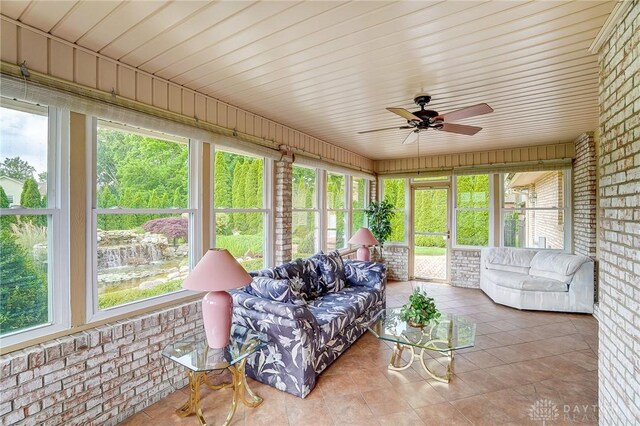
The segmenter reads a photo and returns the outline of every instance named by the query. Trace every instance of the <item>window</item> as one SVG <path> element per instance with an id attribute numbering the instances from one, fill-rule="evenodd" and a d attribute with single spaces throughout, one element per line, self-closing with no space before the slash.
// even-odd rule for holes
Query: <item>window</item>
<path id="1" fill-rule="evenodd" d="M 318 232 L 319 228 L 318 224 L 319 214 L 317 195 L 317 170 L 293 165 L 292 174 L 292 258 L 305 257 L 309 257 L 319 250 Z"/>
<path id="2" fill-rule="evenodd" d="M 95 149 L 95 207 L 92 221 L 94 228 L 93 270 L 95 287 L 92 292 L 90 307 L 92 314 L 182 290 L 181 283 L 190 270 L 190 261 L 193 250 L 193 233 L 195 206 L 190 185 L 194 179 L 190 175 L 190 140 L 145 130 L 132 130 L 126 126 L 99 121 Z"/>
<path id="3" fill-rule="evenodd" d="M 564 224 L 565 220 L 570 220 L 569 209 L 570 196 L 569 191 L 570 173 L 569 169 L 559 170 L 513 173 L 502 175 L 503 190 L 502 205 L 502 231 L 503 245 L 509 247 L 541 248 L 556 249 L 568 249 L 567 243 L 569 240 L 570 224 Z"/>
<path id="4" fill-rule="evenodd" d="M 351 235 L 358 231 L 359 228 L 367 226 L 365 210 L 368 206 L 368 201 L 369 193 L 368 195 L 369 182 L 363 178 L 354 178 L 352 180 L 352 189 L 351 193 L 352 203 L 351 201 L 352 216 Z"/>
<path id="5" fill-rule="evenodd" d="M 0 343 L 5 346 L 65 329 L 69 325 L 68 239 L 68 113 L 58 109 L 0 98 L 0 138 L 2 142 L 0 153 L 0 320 Z"/>
<path id="6" fill-rule="evenodd" d="M 265 248 L 269 246 L 268 235 L 268 218 L 269 210 L 264 207 L 270 204 L 266 201 L 265 165 L 270 164 L 262 157 L 258 157 L 217 149 L 215 153 L 214 204 L 215 234 L 215 247 L 226 248 L 239 262 L 247 270 L 257 270 L 269 264 L 269 257 Z"/>
<path id="7" fill-rule="evenodd" d="M 334 250 L 346 247 L 346 235 L 348 216 L 348 210 L 346 207 L 346 178 L 343 174 L 327 173 L 327 197 L 326 201 L 327 209 L 327 217 L 326 242 L 327 250 Z"/>
<path id="8" fill-rule="evenodd" d="M 455 239 L 455 245 L 460 246 L 487 246 L 489 243 L 489 215 L 490 202 L 489 179 L 489 175 L 475 175 L 471 176 L 455 176 Z"/>
<path id="9" fill-rule="evenodd" d="M 389 201 L 394 207 L 394 215 L 391 220 L 392 233 L 388 241 L 391 242 L 401 243 L 406 241 L 405 235 L 406 223 L 406 213 L 405 209 L 406 205 L 406 179 L 383 179 L 382 184 L 382 191 L 383 199 Z"/>

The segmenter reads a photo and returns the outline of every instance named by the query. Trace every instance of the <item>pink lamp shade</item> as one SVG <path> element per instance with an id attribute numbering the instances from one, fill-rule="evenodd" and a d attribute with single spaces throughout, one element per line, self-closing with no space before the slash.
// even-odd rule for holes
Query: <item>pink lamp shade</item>
<path id="1" fill-rule="evenodd" d="M 378 245 L 379 243 L 369 229 L 365 227 L 361 227 L 351 238 L 348 242 L 355 245 L 361 245 L 361 246 L 356 253 L 357 260 L 370 261 L 370 254 L 369 250 L 366 246 L 371 246 Z"/>
<path id="2" fill-rule="evenodd" d="M 241 287 L 250 283 L 253 279 L 227 250 L 214 248 L 208 250 L 184 281 L 182 285 L 185 289 L 209 292 L 203 297 L 202 308 L 203 320 L 208 343 L 211 348 L 224 348 L 228 343 L 230 335 L 232 307 L 232 298 L 225 290 Z"/>

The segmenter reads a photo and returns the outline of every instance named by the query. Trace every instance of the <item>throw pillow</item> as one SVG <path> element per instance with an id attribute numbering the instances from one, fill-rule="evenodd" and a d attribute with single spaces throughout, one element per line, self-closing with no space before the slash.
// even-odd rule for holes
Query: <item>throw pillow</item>
<path id="1" fill-rule="evenodd" d="M 263 277 L 254 277 L 254 278 L 251 284 L 251 291 L 255 296 L 279 302 L 298 305 L 306 305 L 305 301 L 300 294 L 298 290 L 294 289 L 290 284 L 289 280 L 279 280 Z"/>
<path id="2" fill-rule="evenodd" d="M 346 281 L 344 263 L 338 251 L 337 250 L 324 255 L 319 264 L 319 268 L 321 272 L 323 285 L 324 284 L 323 293 L 339 292 L 346 287 Z"/>
<path id="3" fill-rule="evenodd" d="M 321 251 L 311 257 L 304 260 L 304 264 L 305 274 L 310 277 L 311 290 L 309 292 L 309 299 L 313 299 L 323 294 L 325 286 L 320 268 L 320 264 L 326 255 Z"/>

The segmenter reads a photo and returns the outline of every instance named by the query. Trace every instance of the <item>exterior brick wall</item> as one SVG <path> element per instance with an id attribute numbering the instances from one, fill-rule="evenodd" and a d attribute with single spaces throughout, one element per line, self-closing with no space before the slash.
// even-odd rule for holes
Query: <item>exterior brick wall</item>
<path id="1" fill-rule="evenodd" d="M 480 250 L 459 250 L 453 249 L 451 252 L 451 285 L 457 287 L 480 288 Z"/>
<path id="2" fill-rule="evenodd" d="M 573 165 L 573 217 L 574 253 L 596 258 L 596 192 L 597 180 L 595 141 L 592 133 L 585 133 L 576 140 L 576 155 Z"/>
<path id="3" fill-rule="evenodd" d="M 275 265 L 280 265 L 291 260 L 292 254 L 292 180 L 293 158 L 289 156 L 283 156 L 281 160 L 275 162 L 274 196 L 275 204 L 274 208 L 275 230 L 275 239 L 274 243 L 275 249 L 274 257 Z"/>
<path id="4" fill-rule="evenodd" d="M 599 403 L 600 423 L 604 425 L 638 424 L 640 409 L 640 340 L 640 322 L 638 317 L 640 310 L 640 48 L 640 1 L 632 0 L 625 14 L 617 22 L 599 52 L 600 133 L 599 178 L 599 315 Z"/>
<path id="5" fill-rule="evenodd" d="M 382 255 L 382 260 L 380 260 L 380 255 L 378 249 L 372 257 L 372 260 L 380 262 L 380 261 L 384 262 L 387 268 L 387 276 L 389 280 L 402 281 L 408 281 L 409 279 L 408 269 L 409 253 L 409 248 L 406 246 L 388 245 L 384 247 Z"/>
<path id="6" fill-rule="evenodd" d="M 204 333 L 199 300 L 189 303 L 116 322 L 60 338 L 4 355 L 0 357 L 0 425 L 114 425 L 165 397 L 176 389 L 187 386 L 185 369 L 162 357 L 161 350 L 171 342 L 193 335 L 204 339 Z"/>
<path id="7" fill-rule="evenodd" d="M 530 210 L 527 214 L 527 247 L 539 247 L 539 237 L 545 237 L 545 247 L 540 248 L 562 249 L 564 238 L 564 219 L 561 211 L 559 216 L 557 211 L 540 211 Z M 563 173 L 559 171 L 553 171 L 544 174 L 542 177 L 529 186 L 529 194 L 535 193 L 536 197 L 535 201 L 528 200 L 527 207 L 562 207 L 563 193 L 563 182 L 562 177 Z"/>

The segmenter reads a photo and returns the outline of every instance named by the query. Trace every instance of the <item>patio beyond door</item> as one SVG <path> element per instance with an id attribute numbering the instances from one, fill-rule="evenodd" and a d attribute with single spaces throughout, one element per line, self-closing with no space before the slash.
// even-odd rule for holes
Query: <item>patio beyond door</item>
<path id="1" fill-rule="evenodd" d="M 449 281 L 450 236 L 449 227 L 449 187 L 436 187 L 420 188 L 413 188 L 413 222 L 412 226 L 413 272 L 414 278 L 445 282 Z"/>

